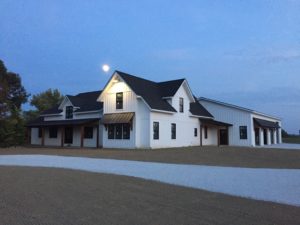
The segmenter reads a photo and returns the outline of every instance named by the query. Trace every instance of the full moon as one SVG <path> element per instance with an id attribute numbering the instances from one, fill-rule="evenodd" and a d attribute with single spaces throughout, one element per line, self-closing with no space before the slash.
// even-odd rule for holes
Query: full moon
<path id="1" fill-rule="evenodd" d="M 102 70 L 105 72 L 108 72 L 110 69 L 109 65 L 105 64 L 102 66 Z"/>

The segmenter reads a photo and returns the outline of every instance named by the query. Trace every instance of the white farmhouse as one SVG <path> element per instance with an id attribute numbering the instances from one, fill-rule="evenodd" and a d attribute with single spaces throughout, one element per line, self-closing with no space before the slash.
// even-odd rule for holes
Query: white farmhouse
<path id="1" fill-rule="evenodd" d="M 281 129 L 281 121 L 279 118 L 249 109 L 226 103 L 202 97 L 197 100 L 207 109 L 207 110 L 213 114 L 216 119 L 227 123 L 231 123 L 233 126 L 229 127 L 228 133 L 230 145 L 245 146 L 260 146 L 280 143 L 282 142 Z"/>
<path id="2" fill-rule="evenodd" d="M 51 146 L 122 148 L 159 148 L 210 145 L 237 145 L 250 146 L 277 143 L 281 143 L 281 123 L 279 119 L 239 107 L 203 98 L 196 99 L 193 95 L 186 79 L 181 79 L 162 82 L 155 82 L 121 72 L 116 70 L 102 91 L 88 92 L 73 96 L 67 95 L 61 104 L 42 113 L 38 119 L 26 124 L 30 131 L 30 143 L 34 145 Z"/>

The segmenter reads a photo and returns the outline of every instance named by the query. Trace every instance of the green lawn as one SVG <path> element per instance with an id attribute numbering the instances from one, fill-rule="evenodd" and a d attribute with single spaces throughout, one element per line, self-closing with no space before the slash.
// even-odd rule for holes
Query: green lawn
<path id="1" fill-rule="evenodd" d="M 295 143 L 300 144 L 300 136 L 294 136 L 296 137 L 283 138 L 283 142 L 286 143 Z"/>

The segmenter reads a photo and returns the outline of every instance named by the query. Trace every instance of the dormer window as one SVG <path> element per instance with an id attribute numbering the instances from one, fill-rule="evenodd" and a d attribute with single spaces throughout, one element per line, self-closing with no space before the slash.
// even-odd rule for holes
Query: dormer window
<path id="1" fill-rule="evenodd" d="M 72 119 L 73 117 L 73 106 L 66 106 L 66 116 L 65 114 L 66 119 Z"/>
<path id="2" fill-rule="evenodd" d="M 117 93 L 116 94 L 116 109 L 123 109 L 123 92 L 119 92 Z"/>
<path id="3" fill-rule="evenodd" d="M 179 112 L 183 113 L 184 111 L 184 99 L 180 97 L 179 100 Z"/>

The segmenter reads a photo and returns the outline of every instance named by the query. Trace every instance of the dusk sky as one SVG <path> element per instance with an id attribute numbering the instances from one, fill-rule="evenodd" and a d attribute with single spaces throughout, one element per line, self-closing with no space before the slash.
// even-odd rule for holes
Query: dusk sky
<path id="1" fill-rule="evenodd" d="M 57 88 L 64 94 L 75 94 L 81 92 L 99 90 L 103 88 L 114 70 L 119 70 L 151 80 L 158 81 L 182 78 L 186 78 L 196 96 L 202 96 L 250 108 L 283 118 L 283 128 L 292 133 L 298 133 L 300 128 L 300 1 L 296 0 L 218 1 L 158 1 L 154 0 L 148 1 L 93 1 L 89 0 L 75 1 L 54 0 L 44 1 L 34 1 L 0 0 L 0 58 L 9 70 L 20 74 L 26 90 L 33 95 L 49 88 Z M 101 66 L 106 63 L 112 68 L 107 74 L 102 71 Z"/>

